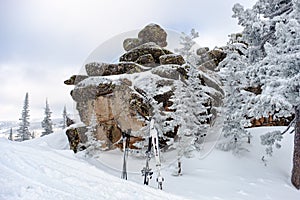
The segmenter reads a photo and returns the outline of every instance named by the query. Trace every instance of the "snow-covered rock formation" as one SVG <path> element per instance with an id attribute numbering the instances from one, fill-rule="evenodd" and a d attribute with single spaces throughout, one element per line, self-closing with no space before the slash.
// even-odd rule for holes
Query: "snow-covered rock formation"
<path id="1" fill-rule="evenodd" d="M 194 96 L 194 105 L 185 105 L 193 107 L 197 104 L 197 109 L 201 107 L 203 109 L 197 113 L 195 120 L 200 120 L 199 115 L 203 116 L 200 122 L 192 125 L 197 127 L 200 124 L 209 124 L 216 113 L 214 108 L 220 106 L 223 95 L 223 90 L 212 69 L 206 68 L 204 63 L 216 63 L 220 56 L 215 56 L 202 49 L 198 51 L 199 56 L 203 57 L 207 53 L 207 58 L 198 68 L 186 62 L 183 57 L 165 48 L 167 44 L 167 33 L 159 25 L 153 24 L 149 24 L 139 32 L 138 38 L 130 38 L 124 40 L 123 47 L 126 52 L 119 57 L 119 62 L 115 63 L 105 63 L 93 62 L 85 65 L 86 75 L 74 75 L 64 83 L 68 85 L 75 85 L 74 89 L 71 91 L 71 95 L 76 103 L 80 118 L 84 125 L 88 127 L 95 126 L 95 131 L 92 136 L 97 140 L 101 142 L 101 149 L 107 150 L 116 148 L 121 146 L 122 133 L 130 133 L 130 148 L 138 148 L 142 145 L 144 140 L 148 135 L 148 126 L 150 118 L 155 116 L 160 139 L 160 146 L 170 147 L 178 138 L 178 130 L 184 121 L 176 121 L 174 114 L 179 108 L 174 105 L 174 99 L 182 98 L 187 95 L 185 91 L 189 91 L 189 95 Z M 87 129 L 71 128 L 67 132 L 68 135 L 78 135 L 76 143 L 73 142 L 71 148 L 76 151 L 78 143 L 82 143 L 80 146 L 88 147 L 89 139 L 85 133 Z M 203 93 L 194 92 L 196 86 Z M 191 74 L 192 68 L 198 69 L 196 73 Z M 96 117 L 96 124 L 91 120 L 93 115 Z M 184 87 L 183 92 L 178 92 L 180 87 Z M 189 82 L 194 77 L 193 85 Z"/>

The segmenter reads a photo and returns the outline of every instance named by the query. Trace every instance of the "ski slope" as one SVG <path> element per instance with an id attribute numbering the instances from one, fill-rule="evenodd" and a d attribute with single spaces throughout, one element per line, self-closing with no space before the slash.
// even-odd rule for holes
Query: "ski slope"
<path id="1" fill-rule="evenodd" d="M 143 181 L 141 174 L 133 173 L 128 174 L 128 181 L 120 179 L 121 171 L 111 170 L 96 161 L 85 157 L 83 153 L 75 154 L 68 149 L 68 143 L 66 137 L 62 131 L 40 138 L 20 143 L 10 141 L 4 138 L 0 138 L 0 200 L 51 200 L 56 199 L 69 200 L 136 199 L 189 199 L 212 200 L 251 200 L 255 199 L 262 200 L 280 200 L 284 199 L 295 200 L 300 199 L 300 192 L 293 187 L 290 182 L 293 142 L 293 135 L 286 134 L 281 149 L 275 151 L 273 157 L 267 158 L 267 162 L 263 162 L 261 158 L 264 154 L 264 149 L 259 142 L 259 135 L 275 128 L 251 128 L 253 136 L 252 143 L 248 147 L 250 152 L 237 157 L 230 153 L 217 150 L 207 151 L 204 157 L 202 153 L 190 159 L 183 159 L 183 176 L 171 176 L 175 164 L 171 163 L 161 171 L 165 179 L 163 186 L 163 191 L 157 190 L 156 176 L 155 172 L 149 186 L 142 185 Z M 279 127 L 282 131 L 285 127 Z"/>

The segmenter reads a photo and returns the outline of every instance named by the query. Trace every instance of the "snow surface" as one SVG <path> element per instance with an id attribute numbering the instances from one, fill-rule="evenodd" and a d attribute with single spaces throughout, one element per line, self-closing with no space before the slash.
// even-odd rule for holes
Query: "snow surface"
<path id="1" fill-rule="evenodd" d="M 263 162 L 261 158 L 264 154 L 264 147 L 260 145 L 259 135 L 277 128 L 264 127 L 249 129 L 254 136 L 248 148 L 251 151 L 238 157 L 228 152 L 219 151 L 215 149 L 205 156 L 198 156 L 188 159 L 183 159 L 183 176 L 171 176 L 174 165 L 173 163 L 163 169 L 162 174 L 164 176 L 163 191 L 156 189 L 155 176 L 150 180 L 150 186 L 142 185 L 143 180 L 141 175 L 137 173 L 128 173 L 129 181 L 120 179 L 121 172 L 110 169 L 95 160 L 86 158 L 83 153 L 75 154 L 69 150 L 66 136 L 61 130 L 44 137 L 24 142 L 13 142 L 0 137 L 0 200 L 16 200 L 21 199 L 40 200 L 61 199 L 65 200 L 94 199 L 168 199 L 235 200 L 240 199 L 244 200 L 265 199 L 280 200 L 284 199 L 295 200 L 300 198 L 300 192 L 293 187 L 290 182 L 293 143 L 293 134 L 286 134 L 284 138 L 282 149 L 276 150 L 271 158 L 266 158 L 267 162 Z M 282 130 L 286 127 L 278 127 Z"/>

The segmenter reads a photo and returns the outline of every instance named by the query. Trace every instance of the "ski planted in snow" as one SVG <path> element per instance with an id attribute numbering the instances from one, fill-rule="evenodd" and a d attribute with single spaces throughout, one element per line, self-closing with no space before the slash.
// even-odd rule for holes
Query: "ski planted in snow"
<path id="1" fill-rule="evenodd" d="M 159 142 L 158 137 L 158 133 L 155 127 L 154 126 L 154 119 L 152 118 L 150 122 L 150 135 L 152 139 L 152 143 L 154 156 L 155 157 L 157 173 L 157 177 L 156 181 L 158 182 L 158 188 L 162 190 L 162 184 L 164 180 L 164 179 L 161 174 L 161 166 L 160 155 Z"/>
<path id="2" fill-rule="evenodd" d="M 121 177 L 122 179 L 126 179 L 127 181 L 127 166 L 128 150 L 130 138 L 130 134 L 131 130 L 129 128 L 128 133 L 124 132 L 122 132 L 123 148 L 123 167 Z"/>
<path id="3" fill-rule="evenodd" d="M 149 163 L 152 155 L 151 155 L 152 139 L 150 136 L 148 139 L 148 148 L 146 152 L 146 166 L 141 170 L 142 174 L 143 177 L 144 175 L 144 184 L 147 185 L 148 185 L 153 173 L 149 166 Z"/>

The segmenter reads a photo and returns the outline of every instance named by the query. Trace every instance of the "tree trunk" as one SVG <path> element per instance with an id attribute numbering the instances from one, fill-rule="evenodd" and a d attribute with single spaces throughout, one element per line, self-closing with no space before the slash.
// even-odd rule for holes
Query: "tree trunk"
<path id="1" fill-rule="evenodd" d="M 298 189 L 300 189 L 300 103 L 297 107 L 296 105 L 295 120 L 295 128 L 294 143 L 294 147 L 293 164 L 292 175 L 291 180 L 293 185 Z"/>
<path id="2" fill-rule="evenodd" d="M 181 170 L 182 172 L 181 164 L 181 160 L 182 159 L 178 158 L 178 174 L 179 176 L 182 175 Z"/>

